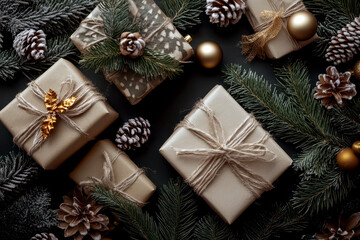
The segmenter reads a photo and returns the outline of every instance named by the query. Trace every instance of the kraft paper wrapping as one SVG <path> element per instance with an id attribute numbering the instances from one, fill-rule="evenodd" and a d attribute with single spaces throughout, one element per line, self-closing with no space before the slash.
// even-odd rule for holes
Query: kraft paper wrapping
<path id="1" fill-rule="evenodd" d="M 117 87 L 133 105 L 138 103 L 158 85 L 165 80 L 166 76 L 160 76 L 155 79 L 147 79 L 140 75 L 130 70 L 123 72 L 104 73 L 107 80 L 115 84 Z M 149 40 L 146 43 L 146 47 L 150 48 L 169 55 L 175 59 L 180 61 L 184 61 L 190 58 L 194 52 L 190 44 L 185 41 L 183 37 L 172 23 L 168 23 Z M 158 27 L 163 24 L 167 17 L 156 4 L 153 0 L 129 0 L 130 12 L 143 23 L 144 27 L 140 33 L 144 38 L 151 33 Z M 97 33 L 99 32 L 103 33 L 104 29 L 95 28 L 95 31 L 90 31 L 81 26 L 72 34 L 71 39 L 80 51 L 84 52 L 95 42 L 103 37 Z M 97 21 L 101 21 L 100 10 L 96 8 L 87 18 L 91 18 Z M 87 23 L 87 28 L 94 28 L 94 27 Z"/>
<path id="2" fill-rule="evenodd" d="M 125 179 L 138 170 L 138 168 L 125 153 L 120 155 L 118 153 L 120 151 L 109 139 L 98 141 L 90 151 L 81 161 L 77 166 L 70 174 L 70 178 L 74 180 L 78 185 L 83 181 L 88 181 L 91 177 L 95 177 L 99 179 L 103 178 L 104 151 L 108 153 L 111 160 L 118 155 L 119 155 L 115 161 L 113 165 L 114 171 L 115 183 L 118 183 Z M 145 203 L 152 195 L 155 191 L 156 187 L 149 179 L 145 174 L 141 174 L 131 187 L 128 188 L 125 192 L 136 199 L 140 201 Z"/>
<path id="3" fill-rule="evenodd" d="M 90 140 L 99 134 L 111 124 L 118 116 L 111 106 L 104 102 L 97 102 L 86 112 L 71 119 L 84 131 L 90 135 L 86 138 L 77 131 L 68 126 L 60 118 L 55 124 L 55 128 L 50 135 L 38 150 L 34 152 L 33 157 L 39 165 L 46 169 L 55 169 Z M 35 81 L 41 88 L 47 92 L 50 88 L 59 94 L 60 84 L 65 78 L 70 76 L 75 83 L 79 84 L 85 81 L 89 81 L 73 64 L 66 60 L 60 59 Z M 37 116 L 33 115 L 18 107 L 18 101 L 16 98 L 12 101 L 0 111 L 0 120 L 13 136 L 25 129 Z M 44 110 L 45 106 L 43 102 L 36 98 L 30 89 L 26 88 L 22 93 L 25 99 L 30 102 L 38 109 Z M 32 145 L 34 137 L 31 137 L 23 148 L 28 152 Z"/>
<path id="4" fill-rule="evenodd" d="M 233 173 L 227 165 L 225 165 L 210 185 L 206 189 L 201 196 L 220 217 L 229 224 L 233 223 L 243 211 L 249 207 L 256 198 L 250 192 Z M 182 127 L 179 127 L 164 144 L 159 151 L 164 157 L 179 173 L 186 180 L 197 167 L 202 159 L 195 157 L 182 157 L 177 155 L 174 148 L 186 149 L 203 148 L 209 148 L 209 146 L 189 131 Z M 236 130 L 236 129 L 249 115 L 231 96 L 222 86 L 216 86 L 208 93 L 204 99 L 204 103 L 213 111 L 223 126 L 226 138 Z M 270 151 L 274 152 L 277 156 L 275 160 L 271 162 L 249 162 L 245 165 L 250 167 L 254 173 L 261 176 L 266 180 L 273 182 L 292 164 L 292 160 L 276 142 L 270 137 L 264 142 Z M 209 131 L 209 120 L 206 114 L 202 110 L 194 109 L 189 115 L 188 120 L 198 128 L 205 131 Z M 245 142 L 252 143 L 260 139 L 266 132 L 261 126 L 257 126 L 255 130 L 245 139 Z"/>
<path id="5" fill-rule="evenodd" d="M 298 43 L 298 46 L 295 44 L 293 44 L 292 38 L 287 31 L 284 26 L 278 35 L 278 36 L 268 42 L 265 46 L 265 51 L 268 58 L 273 59 L 278 59 L 294 51 L 299 50 L 298 48 L 299 46 L 301 50 L 301 48 L 309 44 L 318 39 L 318 35 L 316 33 L 311 39 L 304 41 L 299 41 L 293 40 Z M 264 21 L 260 16 L 260 13 L 265 10 L 274 10 L 270 5 L 269 1 L 277 2 L 279 6 L 281 5 L 285 9 L 295 2 L 295 0 L 249 0 L 245 2 L 247 6 L 246 11 L 246 15 L 252 27 L 254 28 Z M 287 23 L 287 20 L 285 20 L 285 27 Z M 303 10 L 306 10 L 305 5 Z"/>

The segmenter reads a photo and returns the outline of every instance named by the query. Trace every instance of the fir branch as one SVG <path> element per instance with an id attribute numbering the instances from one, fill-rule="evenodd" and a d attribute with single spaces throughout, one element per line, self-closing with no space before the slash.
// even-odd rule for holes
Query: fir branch
<path id="1" fill-rule="evenodd" d="M 123 224 L 126 231 L 131 235 L 133 239 L 137 239 L 158 240 L 159 233 L 157 224 L 154 220 L 148 213 L 144 213 L 140 207 L 119 196 L 115 193 L 100 185 L 96 185 L 93 192 L 92 197 L 97 203 L 111 209 L 117 216 L 118 214 L 119 219 Z"/>
<path id="2" fill-rule="evenodd" d="M 173 23 L 176 27 L 180 29 L 185 30 L 194 26 L 201 23 L 200 15 L 203 11 L 203 7 L 205 6 L 205 1 L 201 0 L 162 0 L 160 7 L 169 18 L 173 19 Z"/>
<path id="3" fill-rule="evenodd" d="M 182 180 L 178 179 L 175 181 L 170 180 L 170 182 L 162 188 L 158 202 L 159 211 L 157 215 L 157 218 L 159 222 L 159 230 L 161 235 L 164 240 L 184 240 L 193 239 L 193 231 L 196 223 L 196 219 L 195 215 L 197 208 L 193 191 L 182 181 Z"/>
<path id="4" fill-rule="evenodd" d="M 253 217 L 247 218 L 247 220 L 243 222 L 242 229 L 244 230 L 243 239 L 246 240 L 257 240 L 280 239 L 291 239 L 284 236 L 298 232 L 304 230 L 308 225 L 308 219 L 302 215 L 299 215 L 297 211 L 294 210 L 290 204 L 280 205 L 276 204 L 264 211 L 264 207 L 257 211 Z"/>
<path id="5" fill-rule="evenodd" d="M 5 82 L 6 81 L 13 79 L 15 75 L 21 68 L 21 64 L 20 59 L 17 54 L 14 50 L 11 49 L 9 50 L 0 51 L 0 79 Z"/>
<path id="6" fill-rule="evenodd" d="M 44 232 L 49 231 L 49 229 L 57 224 L 57 216 L 55 211 L 50 209 L 51 196 L 47 190 L 41 187 L 37 187 L 31 190 L 30 190 L 1 212 L 0 210 L 0 235 L 2 239 L 22 240 L 27 239 L 39 232 Z"/>
<path id="7" fill-rule="evenodd" d="M 216 216 L 205 216 L 200 219 L 196 225 L 195 230 L 195 235 L 194 239 L 199 240 L 234 240 L 236 239 L 230 227 L 226 224 L 220 219 Z"/>
<path id="8" fill-rule="evenodd" d="M 8 155 L 0 156 L 0 202 L 3 201 L 12 199 L 19 194 L 30 181 L 36 176 L 40 169 L 35 163 L 34 161 L 22 153 L 18 153 L 10 152 Z"/>
<path id="9" fill-rule="evenodd" d="M 320 212 L 325 211 L 330 209 L 340 202 L 346 198 L 353 187 L 354 183 L 349 174 L 342 171 L 336 166 L 332 169 L 329 169 L 328 173 L 323 175 L 321 178 L 314 177 L 310 179 L 303 179 L 295 191 L 292 201 L 293 206 L 299 211 L 312 215 Z"/>

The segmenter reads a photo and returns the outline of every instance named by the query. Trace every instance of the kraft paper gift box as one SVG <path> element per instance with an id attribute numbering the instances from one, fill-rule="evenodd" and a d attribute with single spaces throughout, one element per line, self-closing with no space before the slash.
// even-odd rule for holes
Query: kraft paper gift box
<path id="1" fill-rule="evenodd" d="M 42 141 L 40 147 L 31 154 L 34 160 L 45 169 L 55 169 L 90 140 L 94 138 L 110 125 L 118 116 L 111 106 L 106 103 L 105 99 L 90 82 L 73 64 L 66 60 L 60 59 L 44 73 L 34 81 L 30 83 L 26 89 L 0 111 L 0 120 L 15 138 L 16 136 L 21 137 L 22 133 L 35 121 L 39 120 L 40 125 L 36 125 L 32 134 L 24 143 L 23 147 L 29 154 L 37 138 Z M 46 139 L 42 140 L 41 122 L 46 119 L 46 115 L 41 116 L 25 110 L 20 105 L 19 99 L 23 99 L 35 108 L 46 114 L 47 110 L 44 103 L 44 93 L 37 97 L 30 86 L 39 86 L 43 93 L 48 92 L 50 88 L 57 93 L 60 99 L 62 94 L 60 90 L 64 91 L 68 90 L 72 87 L 75 89 L 86 84 L 88 93 L 81 96 L 79 92 L 74 92 L 74 97 L 78 97 L 73 107 L 68 110 L 71 115 L 71 109 L 75 110 L 80 107 L 84 106 L 84 103 L 88 102 L 89 98 L 94 100 L 84 111 L 72 116 L 67 115 L 75 126 L 68 125 L 61 117 L 57 117 L 56 123 L 54 123 L 54 129 Z M 74 129 L 78 126 L 79 130 Z"/>
<path id="2" fill-rule="evenodd" d="M 109 139 L 98 141 L 90 151 L 70 174 L 70 178 L 74 180 L 78 184 L 85 182 L 94 177 L 100 180 L 104 175 L 103 165 L 104 163 L 104 152 L 106 152 L 111 160 L 113 160 L 114 179 L 114 183 L 117 184 L 124 180 L 139 170 L 135 163 L 123 152 L 116 147 Z M 138 201 L 144 203 L 150 198 L 155 191 L 156 187 L 145 174 L 141 174 L 131 186 L 124 191 Z"/>
<path id="3" fill-rule="evenodd" d="M 283 150 L 267 133 L 261 126 L 257 124 L 256 120 L 241 107 L 222 86 L 215 86 L 202 101 L 203 105 L 212 112 L 221 125 L 224 132 L 224 139 L 228 139 L 237 130 L 241 129 L 245 126 L 254 126 L 253 131 L 250 131 L 241 144 L 244 144 L 240 150 L 247 150 L 251 144 L 255 147 L 251 150 L 258 150 L 263 149 L 265 145 L 268 151 L 259 157 L 266 159 L 250 161 L 251 157 L 245 154 L 235 160 L 240 160 L 240 164 L 248 169 L 254 174 L 261 177 L 270 184 L 276 180 L 292 163 L 291 159 Z M 208 186 L 207 185 L 200 195 L 219 216 L 229 224 L 235 221 L 241 213 L 251 205 L 254 200 L 261 195 L 262 190 L 255 190 L 255 194 L 250 191 L 245 185 L 244 181 L 240 179 L 230 167 L 229 163 L 224 163 L 218 172 L 214 171 L 215 176 Z M 187 183 L 195 171 L 204 163 L 207 168 L 211 161 L 206 157 L 217 156 L 225 156 L 220 152 L 227 148 L 231 149 L 231 144 L 225 146 L 219 145 L 219 148 L 214 148 L 200 138 L 187 128 L 180 124 L 174 132 L 161 148 L 160 152 L 164 157 L 178 172 Z M 203 131 L 213 136 L 210 126 L 209 116 L 202 110 L 196 107 L 186 117 L 188 125 Z M 262 148 L 254 143 L 258 143 L 261 139 L 264 146 Z M 241 137 L 238 136 L 234 138 L 237 142 Z M 198 150 L 198 155 L 190 154 Z M 256 125 L 247 125 L 244 123 L 252 123 Z M 206 153 L 210 148 L 212 153 Z M 217 133 L 220 135 L 219 127 Z M 184 151 L 182 155 L 178 153 Z M 204 176 L 201 172 L 199 176 Z"/>
<path id="4" fill-rule="evenodd" d="M 166 76 L 160 76 L 154 79 L 148 79 L 130 70 L 123 72 L 118 71 L 110 73 L 104 72 L 106 79 L 110 82 L 114 83 L 118 89 L 122 92 L 129 101 L 133 105 L 139 102 L 156 87 L 165 80 Z M 191 46 L 178 31 L 173 24 L 169 22 L 153 35 L 150 40 L 146 42 L 146 47 L 150 48 L 169 55 L 175 59 L 181 61 L 185 61 L 193 55 L 193 50 Z M 153 32 L 167 20 L 166 16 L 156 4 L 153 0 L 129 0 L 129 10 L 145 27 L 140 30 L 141 36 L 145 38 Z M 98 6 L 85 20 L 76 31 L 72 34 L 71 38 L 76 47 L 82 52 L 86 52 L 93 44 L 103 40 L 104 29 L 98 26 L 97 22 L 102 22 L 101 12 Z M 89 18 L 95 21 L 93 23 L 89 22 Z"/>
<path id="5" fill-rule="evenodd" d="M 309 40 L 303 41 L 297 41 L 291 37 L 286 28 L 287 24 L 288 17 L 283 20 L 284 24 L 282 29 L 278 35 L 273 39 L 268 42 L 265 46 L 265 51 L 268 58 L 273 59 L 278 59 L 294 51 L 296 51 L 318 39 L 317 33 Z M 299 1 L 301 6 L 300 9 L 305 11 L 306 9 L 305 5 L 299 0 L 246 0 L 246 15 L 252 27 L 255 29 L 261 24 L 264 23 L 265 20 L 261 18 L 260 14 L 265 10 L 278 11 L 282 8 L 284 10 L 288 9 L 292 4 Z"/>

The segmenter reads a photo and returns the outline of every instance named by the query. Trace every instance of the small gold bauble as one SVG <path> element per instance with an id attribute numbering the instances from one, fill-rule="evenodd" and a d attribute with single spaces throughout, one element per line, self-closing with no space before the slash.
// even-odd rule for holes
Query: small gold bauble
<path id="1" fill-rule="evenodd" d="M 360 80 L 360 60 L 356 62 L 354 67 L 352 71 L 351 72 L 353 76 Z"/>
<path id="2" fill-rule="evenodd" d="M 355 154 L 360 155 L 360 141 L 357 141 L 353 143 L 352 146 L 352 150 L 353 150 Z"/>
<path id="3" fill-rule="evenodd" d="M 199 45 L 196 50 L 196 55 L 197 59 L 202 66 L 209 69 L 211 68 L 215 68 L 222 60 L 223 55 L 222 51 L 220 47 L 217 43 L 208 41 L 210 42 L 204 42 Z"/>
<path id="4" fill-rule="evenodd" d="M 304 41 L 310 39 L 317 31 L 317 27 L 318 25 L 317 20 L 313 14 L 307 11 L 300 11 L 296 13 L 295 13 L 290 16 L 288 20 L 287 27 L 289 34 L 295 39 L 299 41 Z"/>
<path id="5" fill-rule="evenodd" d="M 359 158 L 355 155 L 354 151 L 350 148 L 345 148 L 338 153 L 336 159 L 339 166 L 341 168 L 344 170 L 352 170 L 356 168 L 359 164 Z"/>

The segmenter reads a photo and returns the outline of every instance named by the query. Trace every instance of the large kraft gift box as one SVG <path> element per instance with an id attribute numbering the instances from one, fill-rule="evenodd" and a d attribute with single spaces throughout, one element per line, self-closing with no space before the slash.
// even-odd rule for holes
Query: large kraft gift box
<path id="1" fill-rule="evenodd" d="M 160 76 L 154 79 L 148 79 L 130 70 L 123 72 L 118 71 L 110 73 L 104 73 L 107 80 L 115 84 L 117 87 L 133 105 L 139 102 L 156 87 L 165 80 L 166 76 Z M 145 43 L 147 47 L 169 55 L 175 59 L 180 61 L 184 61 L 191 57 L 194 52 L 191 46 L 178 31 L 173 24 L 169 22 L 153 35 L 151 39 Z M 130 11 L 132 15 L 136 17 L 145 27 L 140 30 L 141 36 L 145 38 L 153 32 L 167 20 L 167 17 L 156 4 L 153 0 L 129 0 Z M 82 52 L 84 52 L 95 43 L 104 39 L 103 34 L 105 29 L 101 29 L 98 24 L 92 24 L 88 19 L 93 19 L 95 23 L 101 21 L 101 10 L 97 7 L 86 19 L 86 23 L 82 23 L 78 29 L 72 34 L 71 38 L 76 47 Z"/>
<path id="2" fill-rule="evenodd" d="M 90 140 L 94 138 L 110 125 L 114 121 L 117 119 L 118 115 L 111 106 L 104 101 L 97 101 L 86 111 L 70 118 L 87 136 L 82 134 L 78 131 L 71 127 L 58 117 L 53 130 L 48 137 L 36 151 L 32 155 L 36 162 L 45 169 L 55 169 Z M 71 63 L 65 59 L 60 59 L 42 75 L 35 80 L 35 83 L 45 92 L 51 89 L 61 96 L 60 90 L 62 82 L 67 79 L 71 79 L 72 83 L 75 88 L 80 85 L 86 84 L 93 87 L 91 91 L 83 96 L 91 96 L 103 97 L 93 86 L 89 80 Z M 40 117 L 26 111 L 20 107 L 18 98 L 16 98 L 0 111 L 0 120 L 13 136 L 20 134 L 33 122 Z M 29 86 L 20 95 L 33 106 L 42 112 L 46 112 L 44 102 L 41 98 L 36 96 Z M 32 147 L 36 135 L 41 134 L 40 126 L 37 126 L 35 134 L 26 141 L 23 147 L 28 153 Z M 74 108 L 78 106 L 75 100 Z"/>
<path id="3" fill-rule="evenodd" d="M 265 46 L 265 51 L 268 58 L 273 59 L 278 59 L 294 51 L 296 51 L 318 39 L 318 35 L 316 34 L 308 40 L 304 41 L 297 41 L 293 38 L 290 35 L 286 28 L 288 18 L 285 17 L 283 27 L 279 34 L 273 39 L 268 42 Z M 264 22 L 260 15 L 264 10 L 268 10 L 277 12 L 282 9 L 286 10 L 292 5 L 296 2 L 300 2 L 301 8 L 302 10 L 306 10 L 305 5 L 299 0 L 246 0 L 246 15 L 252 27 L 255 29 Z"/>
<path id="4" fill-rule="evenodd" d="M 135 163 L 123 152 L 116 147 L 109 139 L 98 141 L 90 151 L 70 174 L 70 178 L 74 180 L 78 184 L 88 181 L 91 178 L 101 179 L 104 175 L 103 165 L 104 163 L 104 151 L 108 154 L 109 158 L 113 160 L 114 178 L 114 183 L 117 184 L 124 180 L 135 172 L 139 170 Z M 126 193 L 140 202 L 145 203 L 152 195 L 155 191 L 156 187 L 145 174 L 141 174 L 131 186 L 125 190 Z"/>
<path id="5" fill-rule="evenodd" d="M 227 164 L 222 166 L 219 172 L 215 172 L 215 177 L 200 195 L 223 220 L 230 224 L 235 221 L 242 212 L 257 198 L 234 173 Z M 180 125 L 174 132 L 161 148 L 160 152 L 164 157 L 179 173 L 186 181 L 198 169 L 202 162 L 209 155 L 181 155 L 177 154 L 177 149 L 186 149 L 191 152 L 196 150 L 200 152 L 210 148 L 210 145 L 206 143 L 198 137 L 192 132 Z M 203 100 L 203 104 L 211 110 L 222 125 L 224 131 L 225 139 L 229 138 L 250 116 L 231 96 L 222 86 L 215 86 L 207 95 Z M 274 160 L 268 162 L 260 161 L 247 161 L 247 156 L 242 158 L 246 163 L 241 162 L 255 174 L 260 176 L 271 184 L 292 164 L 292 160 L 272 138 L 268 137 L 263 144 L 273 153 Z M 198 108 L 194 108 L 186 117 L 187 121 L 196 128 L 200 129 L 210 134 L 210 129 L 209 116 Z M 245 144 L 252 144 L 268 134 L 259 124 L 256 127 L 244 140 Z M 260 196 L 263 191 L 256 191 L 256 195 Z M 216 149 L 212 152 L 220 151 L 221 149 Z M 258 122 L 252 117 L 254 123 Z"/>

